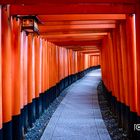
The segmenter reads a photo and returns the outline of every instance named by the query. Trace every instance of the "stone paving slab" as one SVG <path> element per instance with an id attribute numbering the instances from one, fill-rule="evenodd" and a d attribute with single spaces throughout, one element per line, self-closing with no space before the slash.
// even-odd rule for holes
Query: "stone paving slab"
<path id="1" fill-rule="evenodd" d="M 97 86 L 101 78 L 100 70 L 94 70 L 85 76 L 85 77 L 78 81 L 72 84 L 68 89 L 68 93 L 62 101 L 54 113 L 41 138 L 41 140 L 111 140 L 111 139 L 104 123 L 100 110 L 98 102 L 97 90 Z"/>

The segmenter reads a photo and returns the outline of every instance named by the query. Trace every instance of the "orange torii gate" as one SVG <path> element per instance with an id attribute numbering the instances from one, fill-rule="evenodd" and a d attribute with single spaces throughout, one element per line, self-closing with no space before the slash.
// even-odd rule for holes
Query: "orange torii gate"
<path id="1" fill-rule="evenodd" d="M 85 4 L 85 1 L 79 0 L 73 4 L 74 0 L 68 0 L 66 4 L 64 0 L 60 0 L 60 6 L 57 5 L 58 1 L 52 0 L 51 4 L 46 2 L 45 0 L 36 1 L 30 0 L 32 1 L 23 0 L 22 3 L 18 0 L 2 0 L 0 8 L 0 138 L 5 140 L 22 139 L 23 135 L 24 135 L 22 129 L 26 133 L 28 126 L 32 127 L 33 122 L 39 117 L 53 100 L 59 95 L 62 90 L 76 80 L 80 78 L 93 66 L 97 66 L 101 64 L 102 74 L 102 78 L 105 86 L 109 92 L 110 101 L 113 107 L 114 112 L 116 113 L 119 119 L 119 125 L 127 130 L 132 130 L 131 137 L 139 139 L 139 134 L 133 131 L 133 124 L 136 124 L 140 122 L 140 83 L 139 77 L 140 73 L 140 67 L 139 63 L 140 59 L 140 42 L 139 38 L 140 34 L 140 5 L 139 0 L 87 0 L 88 4 Z M 23 30 L 21 33 L 21 21 L 15 17 L 17 15 L 36 15 L 44 25 L 39 25 L 41 35 L 37 35 L 31 34 L 27 35 Z M 95 46 L 87 51 L 87 46 Z M 82 4 L 78 5 L 77 2 L 82 2 Z M 68 5 L 69 1 L 72 3 Z M 24 3 L 26 5 L 20 5 Z"/>

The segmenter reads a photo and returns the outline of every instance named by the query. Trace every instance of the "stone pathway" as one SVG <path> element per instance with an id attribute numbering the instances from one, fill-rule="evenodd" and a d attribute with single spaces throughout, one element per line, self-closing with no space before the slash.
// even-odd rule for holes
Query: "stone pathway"
<path id="1" fill-rule="evenodd" d="M 68 93 L 64 99 L 62 101 L 54 113 L 41 138 L 41 140 L 111 140 L 111 139 L 105 125 L 101 115 L 100 108 L 98 102 L 97 90 L 97 86 L 101 78 L 100 74 L 100 70 L 94 70 L 86 75 L 85 77 L 71 85 L 68 89 Z"/>

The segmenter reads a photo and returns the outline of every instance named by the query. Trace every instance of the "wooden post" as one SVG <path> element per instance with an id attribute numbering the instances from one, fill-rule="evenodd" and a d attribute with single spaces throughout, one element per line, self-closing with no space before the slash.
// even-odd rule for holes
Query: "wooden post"
<path id="1" fill-rule="evenodd" d="M 8 140 L 12 140 L 12 80 L 11 69 L 12 65 L 11 46 L 11 30 L 9 10 L 9 6 L 3 6 L 2 9 L 2 94 L 2 98 L 3 120 L 3 139 Z"/>
<path id="2" fill-rule="evenodd" d="M 22 125 L 21 110 L 23 107 L 23 78 L 23 45 L 21 45 L 21 35 L 20 20 L 15 18 L 13 19 L 12 20 L 12 54 L 12 86 L 13 92 L 12 90 L 13 96 L 12 104 L 13 120 L 13 139 L 15 139 L 20 140 L 22 136 Z"/>
<path id="3" fill-rule="evenodd" d="M 136 19 L 136 49 L 137 63 L 137 97 L 136 95 L 137 99 L 137 111 L 139 118 L 140 116 L 140 77 L 139 79 L 140 75 L 140 64 L 139 66 L 140 62 L 140 4 L 137 4 Z"/>
<path id="4" fill-rule="evenodd" d="M 41 105 L 40 101 L 39 96 L 41 92 L 41 52 L 42 46 L 40 44 L 40 38 L 39 36 L 35 36 L 35 104 L 36 108 L 35 106 L 36 110 L 36 118 L 40 118 L 39 117 L 41 114 Z"/>
<path id="5" fill-rule="evenodd" d="M 137 70 L 137 92 L 136 99 L 137 111 L 138 117 L 137 121 L 139 122 L 137 122 L 139 125 L 140 121 L 140 5 L 139 0 L 136 7 L 136 18 L 135 22 L 136 26 L 136 53 L 137 59 L 136 57 L 137 63 L 137 68 L 136 66 Z M 140 134 L 138 131 L 137 134 L 137 139 L 140 139 Z"/>
<path id="6" fill-rule="evenodd" d="M 120 24 L 120 50 L 122 61 L 122 75 L 123 89 L 122 100 L 123 98 L 122 107 L 122 124 L 124 129 L 128 130 L 129 122 L 128 123 L 130 115 L 129 113 L 130 113 L 129 108 L 130 106 L 129 107 L 130 103 L 129 105 L 130 101 L 129 103 L 129 97 L 131 93 L 129 93 L 129 74 L 128 76 L 129 70 L 128 59 L 129 59 L 127 55 L 128 55 L 128 52 L 129 50 L 127 46 L 126 30 L 126 21 L 122 21 Z"/>
<path id="7" fill-rule="evenodd" d="M 28 122 L 30 127 L 32 127 L 32 125 L 35 120 L 35 104 L 34 100 L 35 96 L 35 70 L 34 55 L 34 39 L 32 34 L 29 34 L 28 37 Z"/>
<path id="8" fill-rule="evenodd" d="M 130 132 L 133 131 L 133 126 L 134 128 L 133 124 L 136 123 L 136 100 L 137 88 L 136 71 L 136 49 L 135 38 L 134 19 L 134 15 L 131 15 L 127 16 L 127 41 L 128 53 L 127 51 L 128 58 L 128 62 L 129 66 L 128 64 L 129 74 L 128 72 L 129 76 L 128 75 L 129 79 L 129 93 L 130 93 L 129 97 L 130 113 L 130 124 L 131 122 L 130 128 Z M 131 33 L 131 37 L 130 35 Z"/>
<path id="9" fill-rule="evenodd" d="M 21 37 L 21 44 L 23 48 L 22 52 L 23 54 L 23 104 L 24 106 L 22 110 L 23 118 L 22 117 L 23 121 L 23 132 L 26 133 L 28 126 L 28 38 L 25 32 L 23 30 Z"/>
<path id="10" fill-rule="evenodd" d="M 2 139 L 2 113 L 3 115 L 2 108 L 2 58 L 1 60 L 2 56 L 1 51 L 2 47 L 2 43 L 1 45 L 2 41 L 1 43 L 2 33 L 1 25 L 2 21 L 2 16 L 1 18 L 2 14 L 2 8 L 0 5 L 0 139 Z"/>

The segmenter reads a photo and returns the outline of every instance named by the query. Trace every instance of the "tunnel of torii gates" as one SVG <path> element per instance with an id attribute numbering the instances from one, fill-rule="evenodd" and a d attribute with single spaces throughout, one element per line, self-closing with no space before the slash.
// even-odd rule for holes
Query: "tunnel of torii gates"
<path id="1" fill-rule="evenodd" d="M 60 93 L 64 88 L 82 77 L 89 71 L 100 66 L 101 66 L 102 78 L 112 107 L 119 119 L 119 125 L 129 132 L 137 139 L 139 139 L 139 135 L 138 131 L 134 131 L 133 124 L 140 124 L 140 37 L 140 0 L 54 0 L 0 0 L 0 85 L 0 140 L 21 140 L 29 127 L 31 127 L 37 118 L 46 110 L 49 105 Z M 22 15 L 30 16 L 35 15 L 38 21 L 39 34 L 32 33 L 28 33 L 24 30 L 21 30 Z"/>

